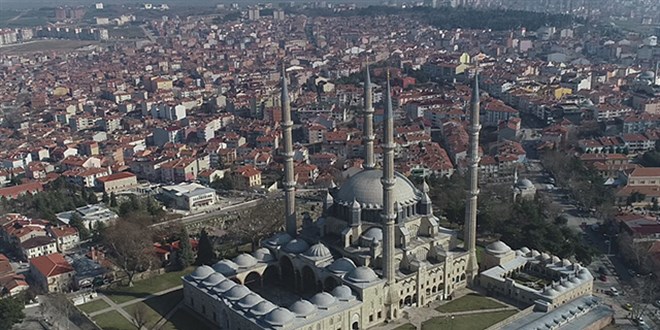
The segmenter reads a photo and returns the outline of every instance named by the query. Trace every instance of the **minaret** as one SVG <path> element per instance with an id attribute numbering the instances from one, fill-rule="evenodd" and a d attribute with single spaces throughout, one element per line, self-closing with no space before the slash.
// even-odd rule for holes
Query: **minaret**
<path id="1" fill-rule="evenodd" d="M 283 185 L 285 193 L 285 221 L 286 231 L 291 237 L 295 237 L 297 233 L 297 226 L 295 204 L 295 189 L 296 183 L 294 177 L 293 155 L 292 129 L 293 123 L 291 117 L 291 111 L 287 83 L 285 67 L 283 63 L 282 67 L 281 88 L 281 99 L 282 119 L 281 124 L 283 128 L 284 151 L 285 163 L 285 177 L 283 181 Z"/>
<path id="2" fill-rule="evenodd" d="M 374 150 L 374 143 L 375 137 L 373 129 L 373 118 L 374 112 L 372 94 L 372 89 L 369 70 L 368 61 L 366 67 L 366 71 L 364 85 L 364 123 L 363 127 L 364 131 L 365 152 L 364 169 L 372 169 L 375 167 Z"/>
<path id="3" fill-rule="evenodd" d="M 395 202 L 393 193 L 393 189 L 395 184 L 394 169 L 394 133 L 393 114 L 389 70 L 387 76 L 386 105 L 383 123 L 383 131 L 384 133 L 382 146 L 383 152 L 383 172 L 381 180 L 383 188 L 383 209 L 381 214 L 383 230 L 383 255 L 382 259 L 384 276 L 388 290 L 388 295 L 386 301 L 386 305 L 388 309 L 387 315 L 388 319 L 394 319 L 395 310 L 398 303 L 398 292 L 395 286 L 395 230 L 394 226 L 397 215 L 395 211 Z"/>
<path id="4" fill-rule="evenodd" d="M 469 174 L 468 181 L 469 188 L 467 194 L 466 212 L 464 230 L 464 246 L 468 253 L 468 260 L 466 268 L 466 279 L 470 285 L 478 272 L 478 265 L 476 255 L 476 238 L 477 216 L 477 198 L 479 193 L 478 184 L 478 168 L 480 159 L 479 152 L 479 132 L 481 127 L 479 118 L 480 108 L 480 102 L 478 80 L 478 65 L 475 73 L 475 77 L 473 82 L 471 104 L 471 113 L 469 131 L 470 136 L 469 141 L 470 144 L 468 158 Z"/>

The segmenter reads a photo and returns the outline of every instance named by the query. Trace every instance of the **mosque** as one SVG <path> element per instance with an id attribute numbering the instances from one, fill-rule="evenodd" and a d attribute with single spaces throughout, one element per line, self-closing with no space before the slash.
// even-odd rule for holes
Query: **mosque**
<path id="1" fill-rule="evenodd" d="M 402 317 L 402 309 L 411 306 L 422 306 L 438 299 L 447 299 L 455 290 L 466 287 L 477 273 L 476 254 L 460 245 L 456 232 L 440 226 L 434 214 L 427 184 L 417 187 L 403 175 L 394 171 L 394 125 L 390 85 L 388 79 L 382 138 L 383 164 L 380 168 L 375 165 L 372 90 L 368 68 L 364 85 L 364 131 L 365 155 L 364 169 L 339 187 L 327 192 L 322 216 L 315 220 L 304 218 L 302 229 L 297 227 L 295 207 L 295 187 L 291 131 L 292 123 L 286 75 L 282 72 L 282 123 L 284 139 L 285 172 L 284 185 L 286 209 L 286 232 L 277 234 L 262 243 L 262 247 L 250 254 L 242 254 L 231 260 L 222 260 L 212 266 L 201 266 L 183 279 L 185 304 L 212 323 L 223 329 L 363 329 Z M 478 116 L 479 110 L 478 85 L 475 77 L 472 105 L 474 133 L 478 134 Z"/>
<path id="2" fill-rule="evenodd" d="M 435 216 L 426 183 L 418 187 L 394 169 L 394 124 L 390 85 L 388 76 L 382 137 L 383 167 L 375 166 L 372 91 L 368 67 L 364 85 L 364 169 L 352 177 L 340 187 L 329 190 L 325 199 L 322 216 L 316 220 L 306 217 L 299 229 L 296 218 L 291 111 L 285 71 L 282 71 L 281 101 L 285 164 L 284 179 L 286 230 L 262 242 L 261 247 L 251 254 L 242 254 L 231 260 L 222 260 L 211 266 L 201 266 L 182 279 L 185 305 L 221 329 L 291 329 L 318 330 L 365 329 L 403 317 L 402 309 L 428 305 L 431 301 L 448 299 L 457 290 L 472 284 L 479 270 L 475 254 L 478 168 L 479 101 L 478 78 L 474 78 L 470 113 L 469 187 L 467 195 L 464 244 L 460 244 L 456 232 L 440 226 Z M 513 259 L 507 249 L 502 263 L 493 261 L 493 268 Z M 492 275 L 491 288 L 497 283 L 496 275 Z"/>

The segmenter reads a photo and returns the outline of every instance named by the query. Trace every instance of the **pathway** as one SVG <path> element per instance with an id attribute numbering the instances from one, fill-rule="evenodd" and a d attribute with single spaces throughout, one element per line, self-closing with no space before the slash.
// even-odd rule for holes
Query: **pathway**
<path id="1" fill-rule="evenodd" d="M 140 302 L 178 290 L 183 288 L 182 284 L 174 287 L 143 297 L 134 299 L 123 303 L 117 304 L 110 299 L 102 293 L 98 293 L 98 296 L 112 306 L 95 312 L 90 313 L 89 316 L 92 317 L 114 310 L 116 310 L 123 314 L 130 322 L 132 319 L 125 311 L 122 313 L 124 307 Z"/>

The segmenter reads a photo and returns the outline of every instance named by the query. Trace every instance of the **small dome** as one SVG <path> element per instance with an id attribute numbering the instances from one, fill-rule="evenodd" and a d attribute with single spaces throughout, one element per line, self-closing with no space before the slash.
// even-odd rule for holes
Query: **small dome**
<path id="1" fill-rule="evenodd" d="M 541 257 L 541 260 L 546 261 L 551 260 L 551 256 L 548 254 L 544 252 L 545 253 L 542 253 L 540 257 Z"/>
<path id="2" fill-rule="evenodd" d="M 519 250 L 526 255 L 531 252 L 529 248 L 525 247 L 523 247 Z"/>
<path id="3" fill-rule="evenodd" d="M 540 256 L 540 252 L 537 250 L 532 250 L 531 253 L 532 257 L 538 257 Z"/>
<path id="4" fill-rule="evenodd" d="M 383 232 L 381 228 L 379 227 L 372 227 L 362 233 L 361 237 L 365 239 L 367 239 L 371 241 L 382 241 L 383 237 Z"/>
<path id="5" fill-rule="evenodd" d="M 277 308 L 277 306 L 270 302 L 266 300 L 263 300 L 250 309 L 250 313 L 255 316 L 257 317 L 265 315 L 269 313 L 273 310 Z"/>
<path id="6" fill-rule="evenodd" d="M 269 262 L 274 260 L 274 258 L 270 251 L 266 248 L 259 248 L 252 253 L 252 256 L 260 262 L 265 263 Z"/>
<path id="7" fill-rule="evenodd" d="M 225 259 L 220 261 L 213 265 L 213 269 L 217 272 L 221 273 L 226 276 L 232 275 L 236 273 L 236 270 L 240 267 L 230 260 Z"/>
<path id="8" fill-rule="evenodd" d="M 300 317 L 305 317 L 310 315 L 316 312 L 317 309 L 315 305 L 306 300 L 301 299 L 297 301 L 289 307 L 289 310 L 297 316 Z"/>
<path id="9" fill-rule="evenodd" d="M 309 246 L 304 240 L 298 239 L 294 239 L 285 245 L 284 250 L 287 252 L 296 254 L 301 253 L 305 251 L 309 248 Z"/>
<path id="10" fill-rule="evenodd" d="M 353 298 L 354 297 L 352 291 L 348 286 L 344 285 L 340 285 L 340 286 L 335 287 L 332 292 L 333 296 L 340 300 L 349 300 Z"/>
<path id="11" fill-rule="evenodd" d="M 226 279 L 222 274 L 218 273 L 214 273 L 209 276 L 203 281 L 200 284 L 206 287 L 213 287 Z"/>
<path id="12" fill-rule="evenodd" d="M 327 267 L 327 269 L 334 273 L 346 273 L 351 271 L 355 269 L 356 267 L 352 260 L 345 257 L 341 257 L 343 258 L 336 259 L 332 264 Z"/>
<path id="13" fill-rule="evenodd" d="M 529 189 L 534 188 L 534 186 L 532 182 L 528 179 L 520 179 L 517 184 L 518 187 L 524 189 Z"/>
<path id="14" fill-rule="evenodd" d="M 555 264 L 559 264 L 561 263 L 561 259 L 557 256 L 552 256 L 552 263 Z"/>
<path id="15" fill-rule="evenodd" d="M 267 243 L 269 243 L 272 245 L 278 246 L 287 244 L 289 242 L 293 239 L 288 233 L 280 233 L 276 234 L 267 240 Z"/>
<path id="16" fill-rule="evenodd" d="M 257 264 L 258 261 L 254 257 L 249 254 L 245 253 L 242 253 L 233 259 L 234 262 L 238 267 L 243 268 L 248 268 L 253 266 Z"/>
<path id="17" fill-rule="evenodd" d="M 557 295 L 559 293 L 556 290 L 551 287 L 549 288 L 547 288 L 543 293 L 543 295 L 550 297 L 553 297 Z"/>
<path id="18" fill-rule="evenodd" d="M 309 248 L 304 254 L 305 256 L 313 258 L 322 258 L 326 257 L 331 256 L 330 250 L 323 244 L 321 243 L 317 243 Z"/>
<path id="19" fill-rule="evenodd" d="M 248 288 L 243 285 L 238 284 L 225 293 L 225 297 L 231 300 L 236 301 L 241 299 L 247 295 L 251 293 L 251 292 Z"/>
<path id="20" fill-rule="evenodd" d="M 361 266 L 356 268 L 346 275 L 346 279 L 353 282 L 358 283 L 367 283 L 378 280 L 378 276 L 376 274 L 370 267 Z"/>
<path id="21" fill-rule="evenodd" d="M 241 309 L 246 310 L 247 310 L 253 307 L 264 300 L 262 297 L 257 294 L 253 293 L 250 293 L 241 299 L 237 304 Z"/>
<path id="22" fill-rule="evenodd" d="M 266 315 L 265 320 L 268 324 L 276 326 L 282 326 L 286 325 L 290 323 L 294 320 L 295 316 L 292 312 L 285 308 L 280 307 L 276 308 Z"/>
<path id="23" fill-rule="evenodd" d="M 206 265 L 204 265 L 197 267 L 190 275 L 190 276 L 193 280 L 198 281 L 202 280 L 206 278 L 215 272 L 214 269 Z"/>
<path id="24" fill-rule="evenodd" d="M 572 276 L 574 277 L 570 277 L 569 281 L 575 284 L 578 284 L 580 281 L 578 277 L 576 276 Z"/>
<path id="25" fill-rule="evenodd" d="M 228 291 L 232 289 L 234 287 L 238 285 L 234 282 L 230 280 L 225 280 L 216 285 L 212 290 L 215 292 L 219 294 L 223 294 Z"/>
<path id="26" fill-rule="evenodd" d="M 326 292 L 322 292 L 313 296 L 310 300 L 310 302 L 319 307 L 319 308 L 326 309 L 330 307 L 336 303 L 337 302 L 336 298 L 332 295 Z"/>
<path id="27" fill-rule="evenodd" d="M 487 246 L 486 247 L 487 252 L 491 253 L 492 254 L 502 254 L 511 251 L 511 248 L 507 245 L 501 241 L 497 241 L 492 243 Z"/>
<path id="28" fill-rule="evenodd" d="M 572 265 L 572 263 L 567 259 L 563 259 L 562 262 L 562 266 L 564 267 L 568 267 Z"/>

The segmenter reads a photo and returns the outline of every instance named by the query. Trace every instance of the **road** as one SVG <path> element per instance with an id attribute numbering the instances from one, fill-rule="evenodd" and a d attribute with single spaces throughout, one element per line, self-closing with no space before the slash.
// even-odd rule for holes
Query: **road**
<path id="1" fill-rule="evenodd" d="M 603 254 L 596 258 L 588 267 L 594 276 L 594 294 L 605 299 L 606 303 L 610 304 L 615 312 L 616 324 L 634 325 L 628 317 L 630 313 L 622 307 L 630 301 L 626 293 L 637 278 L 631 276 L 627 267 L 618 253 L 617 237 L 603 234 L 599 227 L 602 225 L 602 221 L 578 209 L 575 201 L 568 197 L 567 192 L 560 189 L 546 190 L 545 178 L 541 175 L 536 175 L 533 180 L 539 192 L 549 197 L 553 204 L 559 208 L 563 217 L 567 219 L 567 225 L 578 232 L 587 244 L 599 250 Z M 643 316 L 650 329 L 660 329 L 660 318 L 650 317 L 660 312 L 655 306 L 649 306 Z M 613 286 L 623 294 L 619 296 L 612 296 L 608 293 Z M 601 269 L 606 269 L 606 278 L 600 279 Z"/>
<path id="2" fill-rule="evenodd" d="M 239 203 L 228 206 L 222 207 L 216 210 L 190 215 L 175 219 L 154 224 L 149 227 L 153 228 L 166 226 L 174 224 L 187 224 L 193 222 L 203 221 L 213 219 L 219 216 L 224 215 L 233 211 L 238 211 L 252 207 L 256 206 L 266 201 L 268 199 L 262 198 Z"/>

